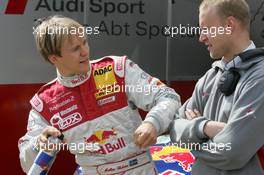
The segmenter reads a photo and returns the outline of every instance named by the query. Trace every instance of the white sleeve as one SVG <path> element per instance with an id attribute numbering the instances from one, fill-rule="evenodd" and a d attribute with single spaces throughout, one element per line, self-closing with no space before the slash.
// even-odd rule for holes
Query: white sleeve
<path id="1" fill-rule="evenodd" d="M 38 151 L 33 147 L 36 145 L 36 141 L 38 136 L 46 126 L 48 126 L 47 122 L 43 120 L 43 119 L 39 113 L 32 109 L 29 114 L 28 122 L 27 127 L 27 132 L 24 136 L 20 138 L 18 143 L 19 151 L 20 152 L 19 155 L 21 165 L 24 172 L 27 173 L 32 165 L 34 160 L 38 153 Z"/>
<path id="2" fill-rule="evenodd" d="M 163 84 L 160 80 L 156 78 L 151 76 L 142 70 L 138 65 L 133 63 L 131 60 L 127 60 L 126 63 L 125 81 L 126 85 L 126 91 L 128 98 L 129 102 L 134 103 L 137 107 L 146 111 L 149 111 L 144 121 L 150 122 L 154 125 L 156 129 L 158 134 L 161 134 L 167 130 L 170 124 L 173 120 L 176 110 L 181 106 L 179 95 L 172 89 Z"/>

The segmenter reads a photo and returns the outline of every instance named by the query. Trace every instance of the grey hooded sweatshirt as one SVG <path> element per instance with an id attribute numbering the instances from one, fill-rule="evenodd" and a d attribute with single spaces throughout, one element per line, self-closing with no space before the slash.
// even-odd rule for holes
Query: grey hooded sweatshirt
<path id="1" fill-rule="evenodd" d="M 263 149 L 264 141 L 264 57 L 262 56 L 243 62 L 241 60 L 238 56 L 226 66 L 223 60 L 214 62 L 211 69 L 197 82 L 195 89 L 191 97 L 179 110 L 175 116 L 175 120 L 173 121 L 170 135 L 172 141 L 179 146 L 184 145 L 191 149 L 196 159 L 192 168 L 192 175 L 264 175 L 264 153 Z M 234 66 L 238 68 L 241 76 L 235 90 L 232 95 L 226 96 L 220 91 L 217 85 L 220 77 L 224 70 Z M 203 132 L 203 128 L 205 124 L 209 120 L 227 123 L 222 131 L 217 134 L 214 138 L 210 139 L 205 136 Z M 187 120 L 184 113 L 187 108 L 194 110 L 197 109 L 203 115 L 192 120 Z M 254 46 L 253 42 L 247 50 Z"/>

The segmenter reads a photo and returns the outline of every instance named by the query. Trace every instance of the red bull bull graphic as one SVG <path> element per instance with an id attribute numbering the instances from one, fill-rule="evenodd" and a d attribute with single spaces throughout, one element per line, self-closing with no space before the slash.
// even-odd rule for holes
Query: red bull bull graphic
<path id="1" fill-rule="evenodd" d="M 84 141 L 87 143 L 98 143 L 100 147 L 100 148 L 97 152 L 97 153 L 102 154 L 108 154 L 120 149 L 121 149 L 127 146 L 126 145 L 123 137 L 117 137 L 117 134 L 115 129 L 113 128 L 109 130 L 100 130 L 96 131 Z"/>
<path id="2" fill-rule="evenodd" d="M 158 171 L 160 175 L 191 175 L 191 173 L 192 165 L 195 159 L 191 152 L 187 149 L 183 149 L 176 146 L 163 144 L 159 144 L 152 146 L 150 149 L 151 154 L 156 166 Z"/>

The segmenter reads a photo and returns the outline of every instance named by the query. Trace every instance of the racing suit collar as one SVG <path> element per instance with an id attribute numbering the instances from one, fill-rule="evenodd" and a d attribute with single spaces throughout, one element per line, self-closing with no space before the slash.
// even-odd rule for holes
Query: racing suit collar
<path id="1" fill-rule="evenodd" d="M 90 68 L 88 72 L 86 74 L 80 75 L 76 75 L 68 77 L 62 76 L 59 72 L 57 68 L 56 72 L 57 70 L 57 76 L 58 80 L 63 86 L 70 87 L 75 87 L 80 85 L 85 82 L 85 81 L 89 79 L 91 72 L 91 65 L 90 63 Z"/>

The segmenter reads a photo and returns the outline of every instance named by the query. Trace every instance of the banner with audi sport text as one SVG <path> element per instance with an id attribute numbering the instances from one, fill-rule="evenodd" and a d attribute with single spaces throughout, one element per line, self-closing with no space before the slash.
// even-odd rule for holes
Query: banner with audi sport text
<path id="1" fill-rule="evenodd" d="M 160 79 L 173 81 L 178 80 L 197 80 L 210 66 L 211 62 L 206 49 L 199 43 L 198 38 L 199 34 L 195 29 L 198 25 L 198 10 L 199 2 L 195 0 L 96 0 L 37 0 L 33 1 L 25 0 L 1 0 L 0 15 L 1 26 L 0 30 L 1 44 L 0 84 L 35 83 L 41 83 L 49 81 L 55 76 L 55 72 L 52 66 L 45 63 L 37 52 L 35 46 L 32 34 L 34 32 L 33 23 L 38 18 L 56 14 L 68 16 L 77 20 L 85 26 L 89 28 L 88 36 L 91 49 L 91 59 L 95 59 L 107 55 L 126 55 L 142 67 L 151 74 L 160 78 Z M 253 38 L 257 45 L 264 45 L 264 27 L 263 9 L 259 9 L 262 0 L 253 0 L 249 2 L 252 7 L 252 30 Z"/>

